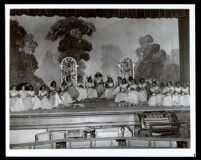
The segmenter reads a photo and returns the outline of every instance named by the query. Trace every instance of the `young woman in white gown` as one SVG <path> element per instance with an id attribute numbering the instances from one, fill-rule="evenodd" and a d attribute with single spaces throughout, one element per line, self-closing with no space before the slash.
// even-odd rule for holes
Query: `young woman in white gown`
<path id="1" fill-rule="evenodd" d="M 190 106 L 190 92 L 189 85 L 188 87 L 186 83 L 183 83 L 183 85 L 181 90 L 180 103 L 179 101 L 180 106 L 184 106 L 185 107 Z"/>
<path id="2" fill-rule="evenodd" d="M 115 97 L 115 102 L 119 103 L 119 106 L 123 106 L 126 105 L 127 101 L 128 103 L 128 92 L 129 84 L 128 84 L 126 79 L 124 78 L 123 77 L 122 82 L 119 87 L 119 92 Z"/>
<path id="3" fill-rule="evenodd" d="M 141 103 L 143 104 L 147 102 L 147 93 L 146 89 L 147 85 L 144 78 L 141 78 L 140 81 L 139 86 L 138 84 L 139 89 L 140 89 L 138 93 L 138 97 Z"/>
<path id="4" fill-rule="evenodd" d="M 116 96 L 120 91 L 120 86 L 122 83 L 122 79 L 119 75 L 117 78 L 117 82 L 116 83 L 113 91 L 113 95 Z"/>
<path id="5" fill-rule="evenodd" d="M 23 101 L 20 94 L 19 93 L 16 89 L 16 86 L 12 86 L 10 92 L 10 111 L 13 112 L 17 112 L 24 111 L 25 109 Z"/>
<path id="6" fill-rule="evenodd" d="M 60 97 L 58 91 L 59 93 L 59 90 L 57 86 L 55 81 L 52 81 L 50 85 L 50 101 L 53 108 L 59 107 L 63 105 L 64 105 Z"/>
<path id="7" fill-rule="evenodd" d="M 34 89 L 33 91 L 33 86 L 31 85 L 29 85 L 29 90 L 27 92 L 30 96 L 32 104 L 32 109 L 31 107 L 32 110 L 41 109 L 41 105 L 39 97 L 36 95 Z"/>
<path id="8" fill-rule="evenodd" d="M 92 79 L 91 76 L 87 78 L 87 83 L 86 81 L 85 85 L 87 92 L 87 97 L 90 98 L 97 98 L 98 97 L 97 90 L 96 90 Z"/>
<path id="9" fill-rule="evenodd" d="M 163 104 L 163 106 L 173 106 L 172 96 L 174 92 L 174 89 L 172 85 L 172 82 L 168 81 L 166 86 L 165 89 L 165 94 Z"/>
<path id="10" fill-rule="evenodd" d="M 83 82 L 83 80 L 82 76 L 78 76 L 77 89 L 79 93 L 78 101 L 82 101 L 87 98 L 87 91 Z"/>
<path id="11" fill-rule="evenodd" d="M 164 97 L 166 92 L 165 90 L 165 86 L 164 83 L 161 83 L 159 89 L 159 93 L 156 95 L 157 99 L 157 106 L 163 106 Z"/>
<path id="12" fill-rule="evenodd" d="M 66 83 L 67 82 L 63 81 L 60 89 L 60 97 L 62 101 L 65 106 L 69 107 L 72 102 L 73 104 L 73 101 L 71 95 L 67 92 L 67 88 Z"/>
<path id="13" fill-rule="evenodd" d="M 71 95 L 73 102 L 77 102 L 78 101 L 79 93 L 77 89 L 76 88 L 75 84 L 73 82 L 71 77 L 69 76 L 66 77 L 67 92 Z"/>
<path id="14" fill-rule="evenodd" d="M 157 100 L 157 96 L 159 93 L 159 87 L 157 85 L 156 81 L 153 81 L 150 89 L 151 95 L 149 98 L 148 102 L 149 106 L 157 106 L 158 105 Z"/>
<path id="15" fill-rule="evenodd" d="M 129 79 L 130 83 L 128 90 L 128 95 L 127 102 L 131 104 L 131 105 L 135 105 L 139 104 L 138 91 L 137 90 L 138 86 L 136 80 L 132 78 L 131 80 L 131 78 Z"/>
<path id="16" fill-rule="evenodd" d="M 114 83 L 112 78 L 108 76 L 107 79 L 107 80 L 105 84 L 105 90 L 104 97 L 107 99 L 113 99 L 114 97 L 113 91 L 114 89 Z"/>
<path id="17" fill-rule="evenodd" d="M 172 96 L 172 102 L 174 106 L 179 106 L 180 104 L 179 105 L 180 101 L 181 91 L 182 89 L 180 83 L 181 82 L 177 82 L 175 83 L 174 92 Z"/>
<path id="18" fill-rule="evenodd" d="M 38 96 L 40 100 L 41 105 L 41 109 L 52 109 L 52 104 L 50 103 L 48 91 L 47 92 L 46 88 L 45 85 L 41 86 L 39 92 L 38 91 Z"/>
<path id="19" fill-rule="evenodd" d="M 20 96 L 22 99 L 24 107 L 24 111 L 25 111 L 29 110 L 33 108 L 32 103 L 31 95 L 27 92 L 28 88 L 26 85 L 24 85 L 20 88 L 22 89 L 19 91 Z"/>
<path id="20" fill-rule="evenodd" d="M 98 97 L 100 98 L 104 98 L 104 94 L 105 90 L 104 84 L 103 77 L 101 73 L 97 72 L 94 76 L 94 85 L 97 91 Z"/>

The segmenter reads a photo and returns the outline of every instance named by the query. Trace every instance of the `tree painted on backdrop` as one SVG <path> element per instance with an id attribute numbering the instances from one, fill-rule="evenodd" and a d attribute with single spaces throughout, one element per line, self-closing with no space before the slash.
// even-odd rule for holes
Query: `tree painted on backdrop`
<path id="1" fill-rule="evenodd" d="M 91 36 L 94 31 L 95 33 L 96 29 L 94 25 L 94 24 L 87 22 L 84 21 L 75 17 L 68 17 L 58 21 L 52 26 L 51 27 L 45 38 L 46 39 L 53 41 L 53 42 L 59 39 L 59 43 L 58 50 L 60 53 L 58 60 L 61 64 L 61 61 L 66 57 L 70 57 L 74 58 L 79 66 L 78 69 L 78 75 L 84 76 L 85 72 L 84 71 L 86 67 L 84 61 L 88 61 L 90 57 L 89 53 L 92 49 L 92 44 L 83 38 L 83 36 Z"/>
<path id="2" fill-rule="evenodd" d="M 16 20 L 10 20 L 10 64 L 11 64 L 10 68 L 11 74 L 10 73 L 11 79 L 11 84 L 15 84 L 23 82 L 27 82 L 32 84 L 35 87 L 39 87 L 39 85 L 44 84 L 43 80 L 38 77 L 34 75 L 34 73 L 38 68 L 38 63 L 36 59 L 34 54 L 35 50 L 38 45 L 38 44 L 34 39 L 34 35 L 31 33 L 27 33 L 23 26 L 19 25 L 19 22 Z"/>

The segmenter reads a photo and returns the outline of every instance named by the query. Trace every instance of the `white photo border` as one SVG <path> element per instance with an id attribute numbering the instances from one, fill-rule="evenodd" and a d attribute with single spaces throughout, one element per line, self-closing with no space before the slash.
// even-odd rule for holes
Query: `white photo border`
<path id="1" fill-rule="evenodd" d="M 125 4 L 127 5 L 119 4 L 75 4 L 43 4 L 37 5 L 29 4 L 5 4 L 5 29 L 6 33 L 5 38 L 6 46 L 5 44 L 6 57 L 5 55 L 6 66 L 5 70 L 6 74 L 6 108 L 5 112 L 6 116 L 6 156 L 9 157 L 69 157 L 67 156 L 76 157 L 95 157 L 93 156 L 100 157 L 154 157 L 194 157 L 196 152 L 196 109 L 195 80 L 195 4 Z M 190 148 L 186 149 L 61 149 L 57 150 L 51 149 L 39 149 L 33 150 L 29 149 L 15 150 L 10 150 L 10 132 L 9 128 L 10 123 L 9 102 L 9 52 L 10 48 L 9 46 L 10 38 L 9 34 L 10 18 L 10 9 L 126 9 L 130 9 L 189 9 L 190 25 L 190 87 L 190 94 L 191 92 L 190 101 Z"/>

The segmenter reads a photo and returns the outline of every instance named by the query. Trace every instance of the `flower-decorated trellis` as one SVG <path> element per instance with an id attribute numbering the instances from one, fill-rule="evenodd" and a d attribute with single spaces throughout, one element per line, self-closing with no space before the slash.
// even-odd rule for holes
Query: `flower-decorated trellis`
<path id="1" fill-rule="evenodd" d="M 132 76 L 134 79 L 134 66 L 135 66 L 134 62 L 131 58 L 125 57 L 123 58 L 122 58 L 117 66 L 118 66 L 119 75 L 117 76 L 121 76 L 120 77 L 128 79 L 129 76 Z"/>
<path id="2" fill-rule="evenodd" d="M 76 59 L 74 59 L 71 57 L 67 57 L 63 59 L 60 66 L 61 70 L 61 84 L 62 84 L 64 80 L 66 83 L 66 77 L 69 76 L 70 76 L 72 81 L 75 86 L 77 86 L 77 68 L 78 66 L 75 60 Z"/>

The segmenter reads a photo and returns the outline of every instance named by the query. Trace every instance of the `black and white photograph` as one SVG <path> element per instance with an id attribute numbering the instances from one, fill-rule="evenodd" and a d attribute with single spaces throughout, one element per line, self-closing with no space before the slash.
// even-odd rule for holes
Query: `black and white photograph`
<path id="1" fill-rule="evenodd" d="M 7 136 L 6 140 L 7 152 L 10 156 L 18 154 L 29 154 L 45 156 L 57 155 L 57 156 L 74 154 L 80 156 L 93 154 L 99 156 L 111 155 L 116 156 L 120 155 L 129 156 L 164 155 L 168 156 L 175 155 L 195 155 L 195 73 L 191 70 L 195 70 L 195 10 L 194 5 L 136 5 L 131 5 L 77 5 L 6 5 L 6 68 L 7 72 L 6 97 Z"/>

